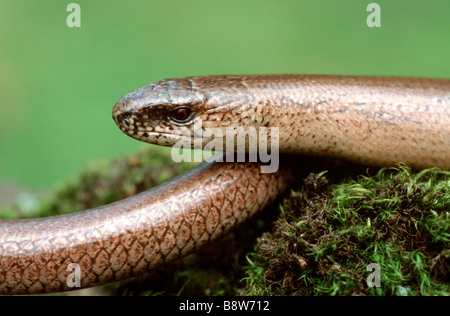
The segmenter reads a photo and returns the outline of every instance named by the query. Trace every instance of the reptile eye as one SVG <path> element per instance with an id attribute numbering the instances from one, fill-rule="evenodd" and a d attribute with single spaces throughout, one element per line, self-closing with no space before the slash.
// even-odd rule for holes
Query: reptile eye
<path id="1" fill-rule="evenodd" d="M 176 109 L 172 111 L 171 111 L 169 115 L 172 120 L 178 123 L 185 123 L 191 118 L 192 110 L 188 108 L 184 107 Z"/>

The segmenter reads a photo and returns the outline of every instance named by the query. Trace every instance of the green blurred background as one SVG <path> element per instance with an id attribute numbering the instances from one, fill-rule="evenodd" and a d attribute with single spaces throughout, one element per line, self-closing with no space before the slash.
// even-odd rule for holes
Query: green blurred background
<path id="1" fill-rule="evenodd" d="M 0 181 L 34 189 L 50 188 L 79 171 L 91 159 L 112 157 L 133 152 L 146 145 L 127 137 L 118 130 L 111 118 L 112 105 L 123 95 L 132 90 L 163 78 L 217 74 L 258 74 L 281 73 L 377 75 L 416 76 L 450 78 L 450 0 L 384 0 L 375 1 L 353 0 L 306 1 L 268 0 L 169 0 L 163 1 L 83 0 L 73 1 L 81 5 L 81 28 L 69 28 L 66 24 L 68 1 L 46 0 L 34 1 L 0 0 Z M 366 7 L 371 1 L 381 5 L 381 28 L 368 28 Z"/>

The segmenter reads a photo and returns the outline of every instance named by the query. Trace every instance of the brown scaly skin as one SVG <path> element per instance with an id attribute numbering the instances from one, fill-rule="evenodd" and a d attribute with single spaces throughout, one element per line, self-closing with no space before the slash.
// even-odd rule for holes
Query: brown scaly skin
<path id="1" fill-rule="evenodd" d="M 224 128 L 232 126 L 279 127 L 280 139 L 280 152 L 297 153 L 334 157 L 374 166 L 384 166 L 402 162 L 414 168 L 439 167 L 448 168 L 450 164 L 450 80 L 411 78 L 320 76 L 292 75 L 264 75 L 260 76 L 213 76 L 163 80 L 131 92 L 119 100 L 113 111 L 113 116 L 119 128 L 131 137 L 144 141 L 164 145 L 172 145 L 178 142 L 182 134 L 193 130 L 194 122 L 201 119 L 204 128 Z M 192 112 L 190 120 L 180 125 L 170 119 L 170 112 L 181 107 L 189 107 Z M 211 140 L 205 137 L 205 144 Z"/>
<path id="2" fill-rule="evenodd" d="M 179 133 L 193 130 L 195 122 L 202 121 L 205 127 L 225 128 L 231 126 L 278 127 L 280 135 L 280 151 L 334 157 L 382 167 L 404 161 L 413 168 L 435 167 L 450 168 L 450 81 L 432 79 L 272 75 L 268 76 L 215 76 L 165 80 L 137 90 L 123 97 L 114 107 L 113 117 L 120 129 L 129 135 L 140 140 L 171 146 L 180 140 Z M 68 263 L 78 263 L 81 268 L 82 288 L 131 277 L 190 253 L 224 235 L 272 201 L 287 188 L 292 179 L 292 173 L 281 164 L 279 172 L 261 174 L 258 163 L 217 163 L 204 165 L 159 187 L 119 202 L 76 214 L 34 220 L 0 221 L 0 294 L 19 294 L 55 292 L 73 289 L 66 286 Z M 172 112 L 180 107 L 189 110 L 186 120 L 178 123 Z"/>
<path id="3" fill-rule="evenodd" d="M 270 174 L 260 174 L 257 164 L 250 163 L 244 164 L 224 163 L 220 164 L 205 164 L 166 184 L 119 202 L 83 212 L 34 220 L 0 221 L 0 294 L 24 294 L 58 292 L 76 289 L 67 287 L 66 279 L 73 270 L 67 271 L 67 266 L 71 263 L 78 263 L 81 268 L 81 288 L 112 282 L 141 274 L 159 265 L 186 255 L 228 233 L 239 224 L 270 203 L 289 185 L 292 175 L 285 170 Z"/>

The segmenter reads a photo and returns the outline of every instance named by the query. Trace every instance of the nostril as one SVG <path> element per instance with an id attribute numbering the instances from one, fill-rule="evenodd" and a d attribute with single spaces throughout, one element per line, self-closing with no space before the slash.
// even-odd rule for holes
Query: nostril
<path id="1" fill-rule="evenodd" d="M 114 111 L 113 110 L 113 115 L 112 115 L 115 122 L 118 127 L 123 130 L 125 129 L 129 129 L 131 124 L 130 123 L 130 119 L 131 117 L 129 113 L 128 112 Z"/>
<path id="2" fill-rule="evenodd" d="M 123 97 L 117 101 L 113 108 L 112 115 L 117 124 L 128 123 L 129 123 L 131 115 L 129 110 L 128 107 L 127 101 Z"/>
<path id="3" fill-rule="evenodd" d="M 114 112 L 113 115 L 114 120 L 118 123 L 126 123 L 128 124 L 130 120 L 130 114 L 126 112 Z"/>
<path id="4" fill-rule="evenodd" d="M 124 113 L 120 115 L 120 119 L 121 121 L 127 123 L 125 124 L 129 124 L 130 120 L 130 114 L 128 113 Z"/>

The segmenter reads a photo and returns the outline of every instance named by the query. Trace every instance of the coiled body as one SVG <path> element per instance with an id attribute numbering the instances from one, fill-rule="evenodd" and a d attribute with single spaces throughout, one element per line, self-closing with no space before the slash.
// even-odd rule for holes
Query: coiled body
<path id="1" fill-rule="evenodd" d="M 202 121 L 202 128 L 253 127 L 257 129 L 275 127 L 279 130 L 279 151 L 284 152 L 333 157 L 376 166 L 385 166 L 403 162 L 414 168 L 433 167 L 450 168 L 450 81 L 431 79 L 275 75 L 271 76 L 212 76 L 165 80 L 137 90 L 120 99 L 113 109 L 113 117 L 121 130 L 139 140 L 171 146 L 180 140 L 180 135 L 190 132 L 195 135 L 194 123 Z M 34 220 L 0 221 L 0 294 L 23 294 L 61 291 L 74 289 L 67 285 L 68 265 L 73 262 L 79 265 L 81 274 L 81 286 L 86 287 L 131 277 L 192 252 L 199 247 L 224 235 L 272 201 L 289 186 L 293 174 L 281 164 L 277 173 L 261 173 L 259 165 L 251 163 L 214 163 L 201 166 L 183 176 L 154 189 L 113 204 L 75 214 Z"/>

